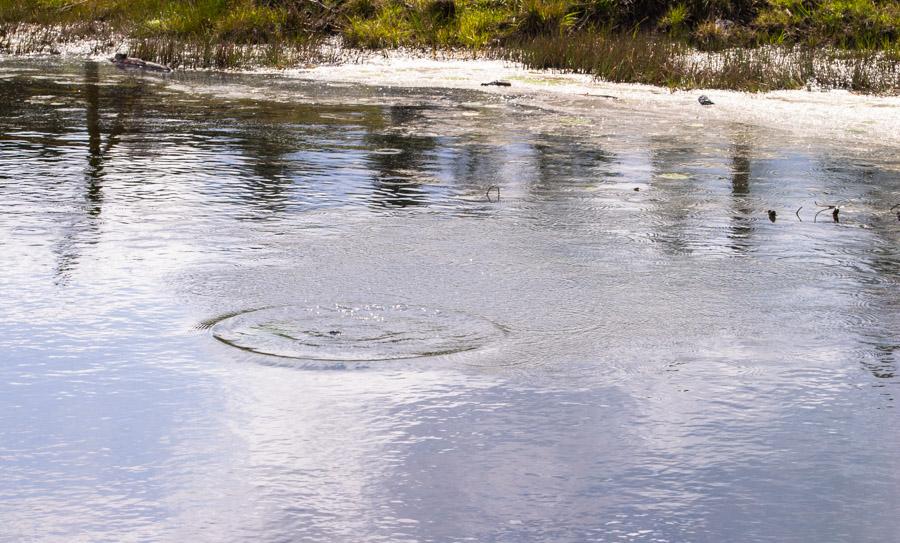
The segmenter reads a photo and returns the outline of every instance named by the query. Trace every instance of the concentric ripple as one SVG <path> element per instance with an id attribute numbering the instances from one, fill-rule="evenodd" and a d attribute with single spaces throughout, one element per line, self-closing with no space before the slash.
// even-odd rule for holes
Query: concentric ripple
<path id="1" fill-rule="evenodd" d="M 502 337 L 506 333 L 502 327 L 486 319 L 460 312 L 402 304 L 385 305 L 373 304 L 334 304 L 305 306 L 291 305 L 256 309 L 226 317 L 212 325 L 212 336 L 226 344 L 255 353 L 287 358 L 329 361 L 376 361 L 436 356 L 474 350 Z"/>

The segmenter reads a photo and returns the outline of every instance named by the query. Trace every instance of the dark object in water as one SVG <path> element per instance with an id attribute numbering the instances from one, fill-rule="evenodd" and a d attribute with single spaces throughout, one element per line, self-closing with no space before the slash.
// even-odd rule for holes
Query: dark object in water
<path id="1" fill-rule="evenodd" d="M 633 190 L 636 192 L 639 192 L 640 191 L 640 187 L 635 187 Z"/>
<path id="2" fill-rule="evenodd" d="M 507 81 L 501 80 L 496 80 L 488 82 L 484 83 L 481 83 L 481 86 L 495 86 L 510 87 L 511 83 Z"/>
<path id="3" fill-rule="evenodd" d="M 618 97 L 610 95 L 602 94 L 595 94 L 585 93 L 584 96 L 593 97 L 605 98 L 607 99 L 618 100 Z"/>
<path id="4" fill-rule="evenodd" d="M 141 70 L 167 73 L 172 71 L 170 67 L 147 61 L 141 59 L 128 57 L 126 53 L 116 53 L 111 62 L 121 69 L 137 69 Z"/>
<path id="5" fill-rule="evenodd" d="M 495 185 L 490 185 L 492 186 L 489 186 L 486 192 L 486 196 L 488 201 L 492 203 L 499 202 L 500 200 L 500 190 L 499 186 Z M 496 201 L 491 199 L 491 192 L 492 190 L 496 190 L 497 196 Z"/>
<path id="6" fill-rule="evenodd" d="M 329 335 L 334 336 L 340 335 L 342 333 L 338 330 L 330 330 L 328 333 Z"/>
<path id="7" fill-rule="evenodd" d="M 775 210 L 769 210 L 767 211 L 769 220 L 774 223 L 776 220 L 777 214 Z"/>
<path id="8" fill-rule="evenodd" d="M 701 95 L 698 99 L 699 103 L 704 106 L 713 105 L 714 103 L 709 97 L 705 95 Z"/>
<path id="9" fill-rule="evenodd" d="M 823 208 L 815 214 L 814 218 L 814 222 L 816 222 L 818 215 L 828 210 L 832 210 L 832 215 L 835 222 L 839 222 L 839 209 L 836 205 L 820 204 L 816 200 L 815 205 L 818 207 Z"/>

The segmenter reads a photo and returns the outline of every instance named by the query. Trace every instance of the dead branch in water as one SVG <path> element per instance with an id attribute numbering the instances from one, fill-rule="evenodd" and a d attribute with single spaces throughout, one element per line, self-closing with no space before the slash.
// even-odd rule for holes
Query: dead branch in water
<path id="1" fill-rule="evenodd" d="M 814 219 L 814 223 L 817 222 L 817 217 L 823 212 L 829 210 L 833 210 L 832 214 L 835 222 L 839 222 L 838 218 L 839 210 L 836 205 L 820 204 L 815 200 L 815 206 L 823 208 L 815 214 Z"/>
<path id="2" fill-rule="evenodd" d="M 499 186 L 495 185 L 490 185 L 486 191 L 486 196 L 488 201 L 492 203 L 495 203 L 495 201 L 491 199 L 491 190 L 496 189 L 497 196 L 496 198 L 496 202 L 500 202 L 500 190 Z"/>

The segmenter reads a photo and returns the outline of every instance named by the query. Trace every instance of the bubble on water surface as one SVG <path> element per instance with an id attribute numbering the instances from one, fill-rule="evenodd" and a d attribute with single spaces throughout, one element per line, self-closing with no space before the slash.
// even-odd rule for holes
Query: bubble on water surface
<path id="1" fill-rule="evenodd" d="M 346 362 L 390 360 L 436 356 L 474 350 L 502 337 L 506 330 L 489 320 L 460 312 L 402 304 L 335 304 L 306 306 L 292 305 L 265 308 L 229 315 L 211 326 L 215 338 L 229 345 L 258 354 L 297 359 Z"/>

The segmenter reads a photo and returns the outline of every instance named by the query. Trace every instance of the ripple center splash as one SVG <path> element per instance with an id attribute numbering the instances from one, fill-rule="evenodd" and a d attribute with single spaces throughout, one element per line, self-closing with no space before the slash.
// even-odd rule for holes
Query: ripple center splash
<path id="1" fill-rule="evenodd" d="M 329 361 L 373 361 L 428 357 L 475 350 L 506 334 L 502 327 L 487 319 L 457 311 L 403 304 L 358 304 L 336 303 L 319 305 L 288 305 L 255 309 L 231 315 L 213 324 L 211 329 L 213 337 L 231 346 L 258 354 L 287 358 Z"/>

